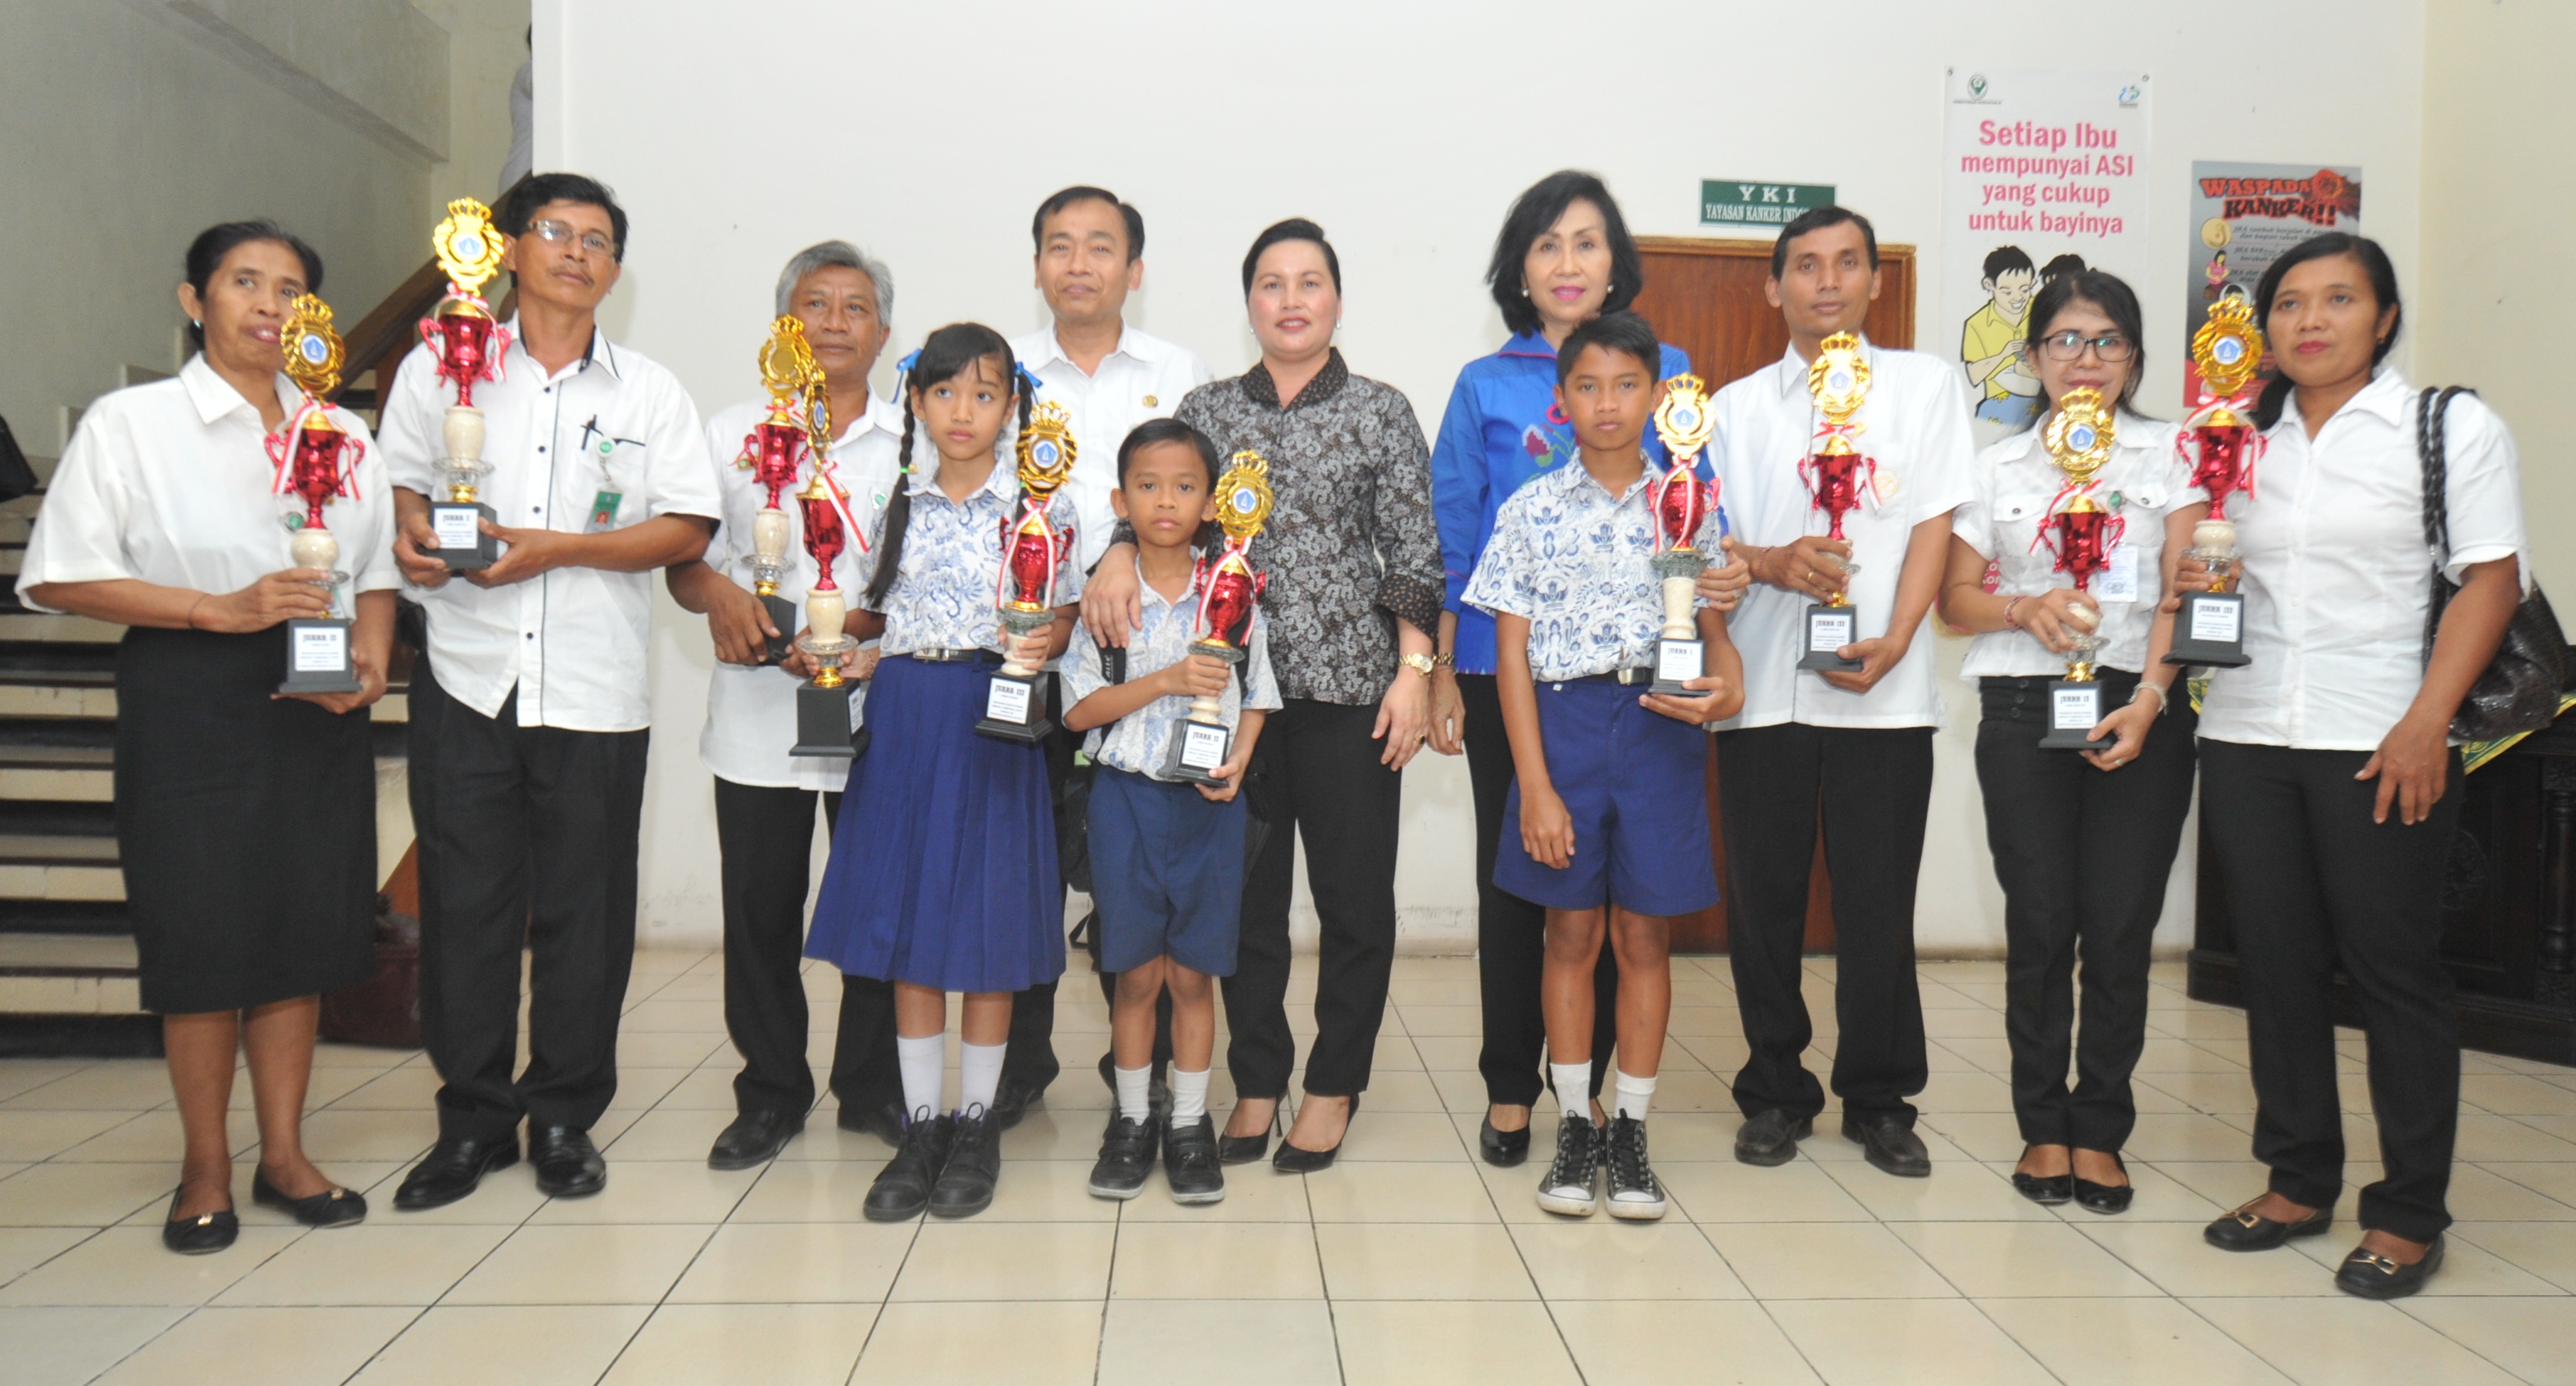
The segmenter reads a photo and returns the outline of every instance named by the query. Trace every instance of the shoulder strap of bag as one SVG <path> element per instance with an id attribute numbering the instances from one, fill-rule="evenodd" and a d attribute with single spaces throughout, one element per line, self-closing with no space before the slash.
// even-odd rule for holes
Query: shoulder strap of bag
<path id="1" fill-rule="evenodd" d="M 2452 399 L 2461 394 L 2473 392 L 2464 387 L 2426 387 L 2419 396 L 2417 447 L 2422 469 L 2422 516 L 2430 569 L 2430 595 L 2420 658 L 2428 666 L 2441 621 L 2454 587 L 2445 574 L 2450 553 L 2447 523 L 2447 411 Z"/>

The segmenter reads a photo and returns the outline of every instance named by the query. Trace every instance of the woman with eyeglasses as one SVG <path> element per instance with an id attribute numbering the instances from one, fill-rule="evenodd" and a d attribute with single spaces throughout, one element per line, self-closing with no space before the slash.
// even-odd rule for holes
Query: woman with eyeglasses
<path id="1" fill-rule="evenodd" d="M 2144 366 L 2140 307 L 2131 287 L 2110 274 L 2083 269 L 2054 277 L 2039 292 L 2027 317 L 2029 350 L 2049 409 L 2033 428 L 1987 447 L 1977 459 L 1977 498 L 1959 506 L 1939 610 L 1946 623 L 1975 635 L 1961 672 L 1980 681 L 1982 715 L 1975 754 L 1992 857 L 2006 900 L 2008 1033 L 2013 1104 L 2026 1149 L 2011 1178 L 2025 1198 L 2110 1214 L 2126 1210 L 2133 1193 L 2118 1151 L 2136 1122 L 2130 1079 L 2144 1042 L 2151 943 L 2195 776 L 2193 712 L 2168 700 L 2176 669 L 2163 664 L 2174 618 L 2160 609 L 2179 556 L 2207 505 L 2175 453 L 2176 427 L 2129 412 Z M 2055 516 L 2077 498 L 2044 442 L 2069 393 L 2083 388 L 2115 403 L 2112 453 L 2084 494 L 2115 516 L 2119 531 L 2106 567 L 2081 591 L 2057 564 Z M 2107 715 L 2092 729 L 2090 750 L 2045 749 L 2052 681 L 2066 677 L 2079 634 L 2101 641 L 2094 657 Z M 2072 982 L 2081 961 L 2081 1033 Z M 2077 1078 L 2068 1088 L 2070 1039 Z"/>

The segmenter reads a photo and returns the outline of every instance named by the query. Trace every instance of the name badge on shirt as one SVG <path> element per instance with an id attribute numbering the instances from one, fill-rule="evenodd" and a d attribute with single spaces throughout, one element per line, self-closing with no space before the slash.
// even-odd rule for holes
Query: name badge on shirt
<path id="1" fill-rule="evenodd" d="M 595 534 L 616 528 L 616 518 L 622 502 L 622 493 L 603 489 L 596 493 L 589 511 L 585 532 Z"/>
<path id="2" fill-rule="evenodd" d="M 2138 575 L 2137 550 L 2122 543 L 2112 550 L 2102 573 L 2092 586 L 2092 591 L 2101 601 L 2131 603 L 2138 601 Z"/>

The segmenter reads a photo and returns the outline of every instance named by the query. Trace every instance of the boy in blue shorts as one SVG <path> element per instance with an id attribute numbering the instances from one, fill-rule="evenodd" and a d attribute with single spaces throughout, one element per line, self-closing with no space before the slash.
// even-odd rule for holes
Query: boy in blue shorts
<path id="1" fill-rule="evenodd" d="M 1137 426 L 1120 446 L 1114 508 L 1135 529 L 1143 622 L 1125 650 L 1124 681 L 1115 681 L 1087 633 L 1078 633 L 1063 665 L 1073 702 L 1062 719 L 1069 732 L 1090 732 L 1085 746 L 1097 769 L 1089 801 L 1089 847 L 1102 944 L 1100 967 L 1117 978 L 1112 1008 L 1112 1050 L 1117 1098 L 1088 1187 L 1097 1197 L 1127 1199 L 1141 1192 L 1160 1148 L 1175 1201 L 1187 1204 L 1220 1202 L 1226 1193 L 1207 1101 L 1215 1029 L 1214 979 L 1234 972 L 1246 851 L 1247 809 L 1238 792 L 1268 709 L 1282 705 L 1268 659 L 1265 623 L 1255 612 L 1240 666 L 1191 650 L 1198 611 L 1194 541 L 1216 514 L 1217 449 L 1208 438 L 1186 423 L 1164 418 Z M 1175 732 L 1196 697 L 1217 697 L 1234 740 L 1207 783 L 1177 780 L 1166 767 Z M 1158 994 L 1168 985 L 1172 998 L 1169 1133 L 1155 1130 L 1149 1092 Z"/>
<path id="2" fill-rule="evenodd" d="M 1669 918 L 1718 901 L 1703 780 L 1709 744 L 1702 725 L 1733 715 L 1742 705 L 1741 662 L 1719 611 L 1697 604 L 1696 633 L 1705 643 L 1705 674 L 1674 695 L 1649 694 L 1664 615 L 1654 565 L 1653 475 L 1640 442 L 1663 393 L 1657 336 L 1643 318 L 1622 310 L 1578 326 L 1558 349 L 1556 401 L 1576 432 L 1580 462 L 1534 478 L 1499 508 L 1493 536 L 1463 596 L 1496 617 L 1500 697 L 1518 778 L 1506 807 L 1494 885 L 1547 908 L 1542 1000 L 1552 1078 L 1563 1107 L 1556 1154 L 1536 1198 L 1546 1211 L 1584 1217 L 1598 1208 L 1597 1173 L 1606 1164 L 1612 1216 L 1659 1219 L 1667 1205 L 1648 1160 L 1644 1125 L 1670 1013 Z M 1588 1102 L 1594 966 L 1606 936 L 1618 962 L 1616 1103 L 1606 1131 L 1594 1126 Z M 1706 555 L 1720 552 L 1715 506 L 1692 545 Z"/>

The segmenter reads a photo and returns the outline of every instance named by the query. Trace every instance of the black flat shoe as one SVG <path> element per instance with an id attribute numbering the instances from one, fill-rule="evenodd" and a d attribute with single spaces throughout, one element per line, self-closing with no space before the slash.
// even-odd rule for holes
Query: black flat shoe
<path id="1" fill-rule="evenodd" d="M 2077 1205 L 2090 1212 L 2108 1215 L 2123 1213 L 2131 1206 L 2135 1191 L 2133 1184 L 2105 1185 L 2078 1176 L 2073 1178 L 2073 1197 Z M 2125 1163 L 2116 1152 L 2108 1152 L 2126 1176 Z"/>
<path id="2" fill-rule="evenodd" d="M 1843 1122 L 1843 1136 L 1863 1146 L 1866 1162 L 1886 1173 L 1905 1178 L 1929 1177 L 1931 1170 L 1928 1152 L 1920 1139 L 1901 1118 L 1891 1115 L 1860 1119 L 1846 1113 Z"/>
<path id="3" fill-rule="evenodd" d="M 2204 1239 L 2211 1245 L 2230 1251 L 2261 1251 L 2280 1247 L 2290 1239 L 2321 1234 L 2332 1225 L 2332 1208 L 2321 1208 L 2306 1218 L 2293 1223 L 2277 1221 L 2250 1213 L 2249 1203 L 2210 1223 L 2204 1228 Z"/>
<path id="4" fill-rule="evenodd" d="M 891 1148 L 898 1148 L 902 1143 L 905 1129 L 904 1114 L 900 1102 L 888 1102 L 870 1105 L 855 1105 L 844 1102 L 839 1107 L 835 1123 L 840 1130 L 875 1135 Z"/>
<path id="5" fill-rule="evenodd" d="M 2052 1176 L 2035 1176 L 2015 1170 L 2010 1176 L 2012 1185 L 2019 1194 L 2030 1201 L 2045 1206 L 2063 1205 L 2075 1196 L 2076 1179 L 2071 1174 Z"/>
<path id="6" fill-rule="evenodd" d="M 444 1138 L 405 1176 L 393 1200 L 399 1211 L 418 1211 L 441 1207 L 472 1195 L 483 1176 L 516 1163 L 520 1157 L 516 1131 L 494 1138 Z"/>
<path id="7" fill-rule="evenodd" d="M 1283 1135 L 1279 1149 L 1272 1161 L 1274 1170 L 1281 1173 L 1311 1173 L 1327 1169 L 1335 1163 L 1342 1143 L 1346 1141 L 1350 1124 L 1355 1121 L 1361 1102 L 1360 1095 L 1354 1094 L 1350 1099 L 1343 1138 L 1328 1150 L 1309 1151 L 1290 1143 Z"/>
<path id="8" fill-rule="evenodd" d="M 1527 1125 L 1515 1131 L 1501 1131 L 1492 1124 L 1489 1112 L 1482 1124 L 1479 1135 L 1479 1151 L 1484 1161 L 1493 1166 L 1506 1168 L 1519 1166 L 1527 1159 L 1531 1144 L 1531 1128 Z"/>
<path id="9" fill-rule="evenodd" d="M 266 1178 L 264 1170 L 255 1170 L 252 1192 L 254 1203 L 286 1211 L 298 1223 L 311 1228 L 333 1228 L 353 1225 L 365 1220 L 368 1210 L 364 1197 L 352 1190 L 336 1187 L 303 1199 L 289 1198 Z"/>
<path id="10" fill-rule="evenodd" d="M 775 1158 L 804 1127 L 805 1119 L 801 1114 L 773 1109 L 743 1113 L 725 1128 L 713 1144 L 707 1162 L 711 1169 L 737 1171 L 756 1167 Z"/>
<path id="11" fill-rule="evenodd" d="M 535 1168 L 538 1191 L 554 1198 L 574 1198 L 595 1195 L 604 1189 L 607 1177 L 604 1160 L 586 1132 L 562 1125 L 532 1130 L 528 1155 Z"/>
<path id="12" fill-rule="evenodd" d="M 2402 1265 L 2380 1254 L 2357 1248 L 2344 1259 L 2334 1279 L 2335 1286 L 2346 1293 L 2366 1298 L 2384 1300 L 2410 1296 L 2420 1291 L 2443 1262 L 2444 1239 L 2436 1235 L 2422 1258 L 2412 1265 Z"/>
<path id="13" fill-rule="evenodd" d="M 238 1218 L 233 1210 L 228 1209 L 184 1220 L 174 1219 L 165 1221 L 162 1235 L 166 1249 L 184 1255 L 205 1255 L 225 1250 L 234 1244 L 239 1230 Z M 172 1202 L 174 1210 L 181 1195 L 175 1191 Z"/>
<path id="14" fill-rule="evenodd" d="M 1217 1154 L 1220 1163 L 1227 1165 L 1246 1164 L 1259 1161 L 1269 1154 L 1269 1143 L 1274 1133 L 1281 1132 L 1283 1125 L 1282 1115 L 1275 1106 L 1271 1123 L 1258 1136 L 1240 1137 L 1220 1134 L 1217 1139 Z"/>
<path id="15" fill-rule="evenodd" d="M 1796 1157 L 1796 1143 L 1812 1133 L 1812 1118 L 1789 1119 L 1781 1109 L 1769 1109 L 1751 1116 L 1739 1130 L 1734 1145 L 1734 1156 L 1739 1162 L 1768 1167 L 1783 1164 Z"/>

